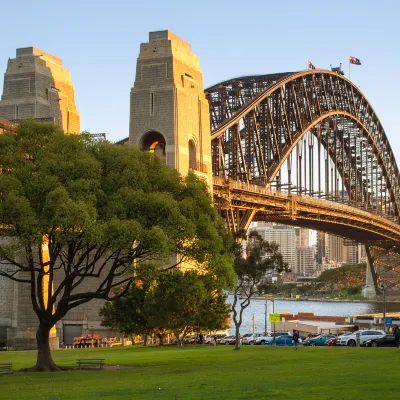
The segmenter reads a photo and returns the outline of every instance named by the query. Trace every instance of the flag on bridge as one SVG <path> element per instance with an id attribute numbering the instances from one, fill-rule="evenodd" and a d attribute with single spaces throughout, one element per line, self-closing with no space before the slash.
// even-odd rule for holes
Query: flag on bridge
<path id="1" fill-rule="evenodd" d="M 349 56 L 349 62 L 350 64 L 361 65 L 361 61 L 357 58 L 352 56 Z"/>
<path id="2" fill-rule="evenodd" d="M 310 60 L 308 60 L 308 68 L 313 70 L 316 69 L 316 68 Z"/>

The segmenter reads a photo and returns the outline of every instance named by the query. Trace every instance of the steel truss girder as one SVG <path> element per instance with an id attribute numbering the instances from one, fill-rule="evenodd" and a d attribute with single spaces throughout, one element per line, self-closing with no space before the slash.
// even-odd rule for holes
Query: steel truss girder
<path id="1" fill-rule="evenodd" d="M 398 169 L 388 141 L 377 116 L 365 97 L 352 83 L 343 77 L 330 71 L 316 70 L 296 73 L 290 73 L 240 78 L 224 82 L 206 90 L 210 103 L 210 112 L 212 122 L 213 174 L 217 176 L 269 186 L 274 180 L 278 188 L 280 183 L 280 168 L 306 135 L 315 136 L 321 146 L 328 151 L 337 172 L 343 181 L 341 193 L 345 187 L 354 206 L 364 206 L 370 211 L 398 220 L 400 205 Z M 300 162 L 304 163 L 304 175 L 307 167 L 311 184 L 312 168 L 304 152 Z M 314 188 L 305 189 L 313 196 Z M 339 192 L 336 182 L 337 178 L 335 173 L 335 191 Z"/>
<path id="2" fill-rule="evenodd" d="M 382 293 L 382 284 L 384 284 L 387 289 L 386 295 L 394 295 L 398 296 L 400 293 L 400 255 L 399 242 L 390 246 L 384 244 L 382 245 L 367 246 L 367 253 L 370 265 L 371 265 L 372 269 L 371 271 L 373 275 L 375 284 L 375 288 L 378 293 Z"/>

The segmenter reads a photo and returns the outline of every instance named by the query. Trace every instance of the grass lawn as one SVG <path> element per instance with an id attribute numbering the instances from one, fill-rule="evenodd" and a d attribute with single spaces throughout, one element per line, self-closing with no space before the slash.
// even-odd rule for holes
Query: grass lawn
<path id="1" fill-rule="evenodd" d="M 52 373 L 22 373 L 0 376 L 0 399 L 38 399 L 42 400 L 85 399 L 198 399 L 204 400 L 217 399 L 308 399 L 332 399 L 336 400 L 359 399 L 398 399 L 400 388 L 399 374 L 400 350 L 395 348 L 300 348 L 297 352 L 292 348 L 261 346 L 248 346 L 234 352 L 231 346 L 189 346 L 182 349 L 163 347 L 60 350 L 52 353 L 58 365 L 76 366 L 76 358 L 105 358 L 105 365 L 134 366 L 134 368 L 114 370 L 67 371 Z M 36 351 L 24 352 L 0 352 L 0 362 L 13 362 L 13 370 L 33 366 L 36 356 Z"/>

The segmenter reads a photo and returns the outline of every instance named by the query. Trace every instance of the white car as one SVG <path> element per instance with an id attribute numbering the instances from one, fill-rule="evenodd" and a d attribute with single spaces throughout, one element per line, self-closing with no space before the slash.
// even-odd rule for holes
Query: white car
<path id="1" fill-rule="evenodd" d="M 352 333 L 348 335 L 343 335 L 339 337 L 336 344 L 342 346 L 346 346 L 355 347 L 357 343 L 357 336 L 359 333 L 360 339 L 360 344 L 361 344 L 368 340 L 379 338 L 385 336 L 385 332 L 381 330 L 367 329 L 363 330 L 360 330 Z"/>
<path id="2" fill-rule="evenodd" d="M 243 335 L 242 339 L 242 343 L 244 344 L 253 345 L 255 344 L 256 339 L 262 336 L 266 336 L 265 335 L 264 333 L 253 333 L 251 334 L 247 334 Z"/>
<path id="3" fill-rule="evenodd" d="M 217 344 L 228 345 L 231 340 L 235 339 L 235 335 L 230 335 L 228 336 L 222 337 L 217 339 L 216 342 Z"/>
<path id="4" fill-rule="evenodd" d="M 338 336 L 337 335 L 337 339 L 335 345 L 338 346 L 340 345 L 340 341 L 345 338 L 345 337 L 353 334 L 353 332 L 346 332 L 342 334 Z"/>

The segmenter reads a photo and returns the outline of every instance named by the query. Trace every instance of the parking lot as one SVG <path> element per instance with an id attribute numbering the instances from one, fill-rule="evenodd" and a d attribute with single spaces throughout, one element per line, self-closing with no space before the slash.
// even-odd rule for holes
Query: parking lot
<path id="1" fill-rule="evenodd" d="M 313 347 L 323 346 L 336 347 L 399 347 L 399 343 L 393 335 L 386 333 L 382 330 L 372 329 L 365 329 L 352 332 L 346 332 L 340 335 L 329 334 L 311 335 L 305 336 L 299 338 L 299 345 Z M 263 332 L 247 333 L 240 335 L 240 345 L 259 346 L 267 345 L 272 346 L 294 346 L 293 335 L 289 332 Z M 186 338 L 185 343 L 190 344 L 221 345 L 236 345 L 236 335 L 215 334 L 203 337 L 201 341 L 197 334 Z"/>

